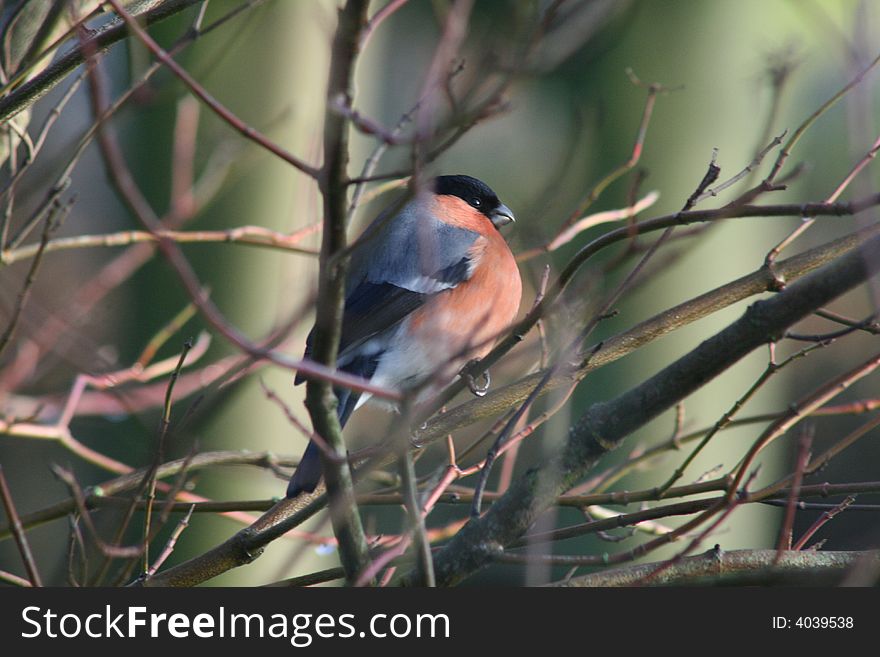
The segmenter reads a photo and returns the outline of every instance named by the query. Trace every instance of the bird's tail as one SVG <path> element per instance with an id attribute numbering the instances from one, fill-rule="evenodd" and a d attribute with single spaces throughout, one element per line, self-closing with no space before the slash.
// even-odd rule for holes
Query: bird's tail
<path id="1" fill-rule="evenodd" d="M 294 498 L 303 492 L 310 493 L 314 491 L 318 484 L 323 474 L 320 453 L 320 448 L 312 439 L 309 443 L 298 465 L 289 482 L 286 494 L 286 498 Z"/>
<path id="2" fill-rule="evenodd" d="M 309 493 L 313 492 L 323 476 L 320 449 L 312 439 L 303 454 L 300 461 L 289 482 L 286 494 L 286 498 L 293 498 L 304 492 Z M 338 400 L 337 412 L 341 426 L 344 427 L 355 407 L 360 397 L 360 393 L 345 389 L 336 389 L 336 393 Z"/>

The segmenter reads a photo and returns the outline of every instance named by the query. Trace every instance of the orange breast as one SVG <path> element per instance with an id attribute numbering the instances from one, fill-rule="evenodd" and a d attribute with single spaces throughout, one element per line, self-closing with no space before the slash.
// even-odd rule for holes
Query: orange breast
<path id="1" fill-rule="evenodd" d="M 410 333 L 424 345 L 430 345 L 430 357 L 440 379 L 452 379 L 467 361 L 483 356 L 490 351 L 496 340 L 513 322 L 518 312 L 522 290 L 521 278 L 514 258 L 505 240 L 487 217 L 475 211 L 462 201 L 455 199 L 458 203 L 444 202 L 443 216 L 453 219 L 448 222 L 481 234 L 474 244 L 470 254 L 475 264 L 471 278 L 456 287 L 437 294 L 410 319 Z"/>

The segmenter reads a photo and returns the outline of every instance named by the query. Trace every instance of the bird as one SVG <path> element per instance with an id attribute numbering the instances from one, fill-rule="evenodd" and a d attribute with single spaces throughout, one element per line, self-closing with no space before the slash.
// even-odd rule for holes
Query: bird
<path id="1" fill-rule="evenodd" d="M 379 213 L 354 244 L 346 279 L 344 307 L 336 369 L 368 380 L 371 384 L 404 393 L 418 388 L 413 403 L 427 402 L 453 381 L 465 364 L 486 354 L 518 314 L 523 286 L 517 263 L 500 229 L 515 220 L 514 214 L 484 181 L 462 174 L 435 176 L 399 210 L 390 209 Z M 288 484 L 287 498 L 314 491 L 322 476 L 320 448 L 311 440 Z M 353 412 L 371 398 L 369 393 L 336 387 L 337 413 L 340 425 L 344 427 Z M 304 358 L 309 358 L 315 327 L 307 337 Z M 296 375 L 295 384 L 301 384 L 305 377 Z"/>

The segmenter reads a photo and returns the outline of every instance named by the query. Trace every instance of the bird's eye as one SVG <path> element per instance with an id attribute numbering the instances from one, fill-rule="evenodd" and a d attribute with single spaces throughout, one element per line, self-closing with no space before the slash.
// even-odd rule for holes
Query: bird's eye
<path id="1" fill-rule="evenodd" d="M 483 204 L 482 203 L 481 199 L 475 197 L 471 199 L 471 205 L 475 207 L 475 208 L 479 207 Z"/>

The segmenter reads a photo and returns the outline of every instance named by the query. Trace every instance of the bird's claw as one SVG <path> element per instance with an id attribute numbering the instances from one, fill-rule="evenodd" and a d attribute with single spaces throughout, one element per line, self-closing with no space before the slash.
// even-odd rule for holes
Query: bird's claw
<path id="1" fill-rule="evenodd" d="M 466 375 L 466 381 L 469 389 L 476 397 L 484 397 L 490 388 L 491 380 L 490 372 L 487 370 L 481 374 L 479 378 L 474 378 L 471 374 Z"/>

